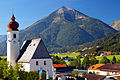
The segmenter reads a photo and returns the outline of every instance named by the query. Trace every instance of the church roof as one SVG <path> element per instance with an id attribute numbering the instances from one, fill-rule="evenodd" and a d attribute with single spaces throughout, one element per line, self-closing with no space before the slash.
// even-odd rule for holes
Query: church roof
<path id="1" fill-rule="evenodd" d="M 18 57 L 17 61 L 20 62 L 30 62 L 31 59 L 41 59 L 50 58 L 50 56 L 41 38 L 37 39 L 36 39 L 24 41 L 24 42 L 21 48 L 19 57 Z"/>

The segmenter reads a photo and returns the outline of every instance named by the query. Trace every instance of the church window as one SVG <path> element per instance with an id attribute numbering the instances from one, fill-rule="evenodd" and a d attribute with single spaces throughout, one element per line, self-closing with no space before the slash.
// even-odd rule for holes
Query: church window
<path id="1" fill-rule="evenodd" d="M 35 44 L 32 45 L 35 46 Z"/>
<path id="2" fill-rule="evenodd" d="M 46 65 L 46 61 L 44 61 L 44 65 Z"/>
<path id="3" fill-rule="evenodd" d="M 13 34 L 13 38 L 16 38 L 16 34 Z"/>
<path id="4" fill-rule="evenodd" d="M 36 61 L 36 65 L 39 65 L 38 62 L 39 61 Z"/>

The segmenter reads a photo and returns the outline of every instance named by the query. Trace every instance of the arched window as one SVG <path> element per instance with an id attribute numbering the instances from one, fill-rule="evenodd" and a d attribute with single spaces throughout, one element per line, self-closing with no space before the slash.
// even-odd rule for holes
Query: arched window
<path id="1" fill-rule="evenodd" d="M 46 65 L 46 61 L 44 61 L 44 65 Z"/>
<path id="2" fill-rule="evenodd" d="M 16 38 L 16 34 L 13 34 L 13 38 Z"/>
<path id="3" fill-rule="evenodd" d="M 36 65 L 39 65 L 38 62 L 39 61 L 36 61 Z"/>

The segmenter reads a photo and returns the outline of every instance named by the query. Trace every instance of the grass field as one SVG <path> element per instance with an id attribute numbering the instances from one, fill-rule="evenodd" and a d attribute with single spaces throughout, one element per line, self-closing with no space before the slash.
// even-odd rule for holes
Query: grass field
<path id="1" fill-rule="evenodd" d="M 80 53 L 65 53 L 61 54 L 50 54 L 52 55 L 60 57 L 66 57 L 66 56 L 75 58 L 75 57 L 80 55 Z M 114 56 L 115 56 L 115 57 L 118 62 L 118 58 L 120 61 L 120 55 L 108 55 L 110 56 L 106 56 L 111 62 Z M 103 56 L 99 57 L 96 57 L 97 60 L 99 60 L 99 63 L 103 57 Z M 71 62 L 66 62 L 67 65 L 71 64 L 69 63 Z M 83 60 L 83 59 L 82 57 L 81 60 L 81 64 Z"/>
<path id="2" fill-rule="evenodd" d="M 115 57 L 118 62 L 118 58 L 120 61 L 120 55 L 108 55 L 110 56 L 106 56 L 111 62 L 114 56 L 115 56 Z M 99 63 L 103 57 L 103 56 L 95 58 L 98 60 L 99 60 Z M 66 62 L 67 65 L 71 64 L 69 63 L 71 62 Z M 81 60 L 81 64 L 83 60 L 83 59 L 82 57 Z"/>
<path id="3" fill-rule="evenodd" d="M 80 55 L 80 53 L 62 53 L 64 54 L 60 53 L 62 54 L 49 54 L 52 55 L 60 57 L 66 57 L 66 56 L 75 58 L 75 57 Z"/>
<path id="4" fill-rule="evenodd" d="M 120 61 L 120 55 L 108 55 L 110 56 L 106 56 L 111 62 L 114 56 L 115 56 L 116 60 L 118 60 L 119 59 Z M 95 58 L 100 61 L 102 61 L 100 60 L 104 57 L 103 56 Z"/>

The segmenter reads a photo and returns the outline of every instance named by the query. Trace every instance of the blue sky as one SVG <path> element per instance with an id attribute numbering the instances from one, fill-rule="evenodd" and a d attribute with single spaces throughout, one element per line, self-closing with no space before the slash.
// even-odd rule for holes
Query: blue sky
<path id="1" fill-rule="evenodd" d="M 93 17 L 99 19 L 108 24 L 110 24 L 114 21 L 120 19 L 120 0 L 1 0 L 0 3 L 0 35 L 6 34 L 7 29 L 8 31 L 7 25 L 9 21 L 10 23 L 11 14 L 12 16 L 12 12 L 14 9 L 15 18 L 16 16 L 16 21 L 19 22 L 19 30 L 24 29 L 32 24 L 37 21 L 47 16 L 54 11 L 63 6 L 64 6 L 75 9 L 91 17 Z"/>

